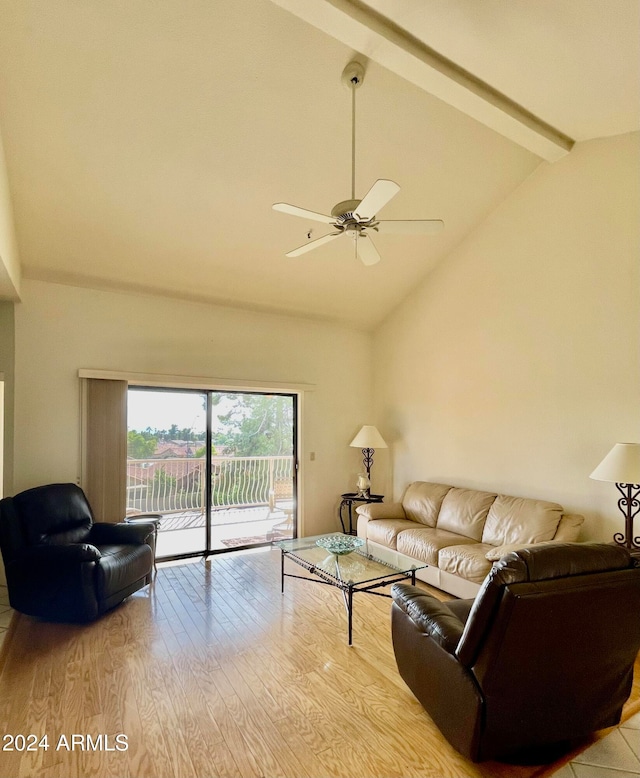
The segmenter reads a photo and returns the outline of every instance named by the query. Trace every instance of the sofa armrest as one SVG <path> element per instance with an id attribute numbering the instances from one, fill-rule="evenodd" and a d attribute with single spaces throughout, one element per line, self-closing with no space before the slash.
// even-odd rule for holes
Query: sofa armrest
<path id="1" fill-rule="evenodd" d="M 95 571 L 102 557 L 98 549 L 88 543 L 61 545 L 41 545 L 30 547 L 6 565 L 6 573 L 10 604 L 17 611 L 49 621 L 76 621 L 83 622 L 95 618 L 99 611 L 95 583 Z"/>
<path id="2" fill-rule="evenodd" d="M 370 520 L 381 519 L 405 519 L 406 515 L 401 503 L 370 503 L 361 505 L 356 508 L 357 520 L 357 535 L 362 538 L 367 539 L 368 535 L 367 529 L 367 525 Z"/>
<path id="3" fill-rule="evenodd" d="M 39 545 L 27 548 L 17 557 L 10 561 L 6 568 L 8 583 L 16 582 L 20 585 L 26 581 L 30 587 L 53 586 L 53 582 L 57 583 L 65 579 L 69 574 L 76 575 L 86 565 L 92 566 L 101 559 L 100 551 L 94 546 L 88 543 L 78 543 L 65 545 Z"/>
<path id="4" fill-rule="evenodd" d="M 391 589 L 392 598 L 398 607 L 405 612 L 419 630 L 430 636 L 434 641 L 450 654 L 454 654 L 464 629 L 464 624 L 447 605 L 418 587 L 399 583 L 393 585 Z"/>
<path id="5" fill-rule="evenodd" d="M 78 543 L 62 545 L 40 545 L 29 547 L 19 556 L 19 565 L 24 566 L 34 565 L 38 567 L 45 565 L 54 567 L 60 565 L 66 566 L 86 562 L 96 561 L 101 558 L 100 552 L 94 545 L 87 543 Z"/>
<path id="6" fill-rule="evenodd" d="M 405 519 L 406 515 L 401 503 L 370 503 L 359 506 L 355 509 L 358 516 L 362 516 L 368 519 Z"/>
<path id="7" fill-rule="evenodd" d="M 153 536 L 156 530 L 156 525 L 152 522 L 118 523 L 96 522 L 92 526 L 89 536 L 89 541 L 97 545 L 109 544 L 128 545 L 142 545 L 148 543 L 148 539 Z"/>

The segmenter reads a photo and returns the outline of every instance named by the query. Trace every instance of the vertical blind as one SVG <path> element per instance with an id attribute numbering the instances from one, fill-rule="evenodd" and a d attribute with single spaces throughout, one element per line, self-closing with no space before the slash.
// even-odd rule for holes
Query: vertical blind
<path id="1" fill-rule="evenodd" d="M 119 522 L 124 518 L 126 509 L 127 408 L 127 381 L 121 380 L 81 379 L 85 382 L 84 397 L 84 464 L 83 487 L 93 511 L 96 521 Z"/>

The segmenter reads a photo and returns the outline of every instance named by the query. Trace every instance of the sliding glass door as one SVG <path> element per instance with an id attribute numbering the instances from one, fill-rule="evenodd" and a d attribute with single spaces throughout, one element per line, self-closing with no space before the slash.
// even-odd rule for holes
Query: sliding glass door
<path id="1" fill-rule="evenodd" d="M 127 515 L 150 512 L 162 514 L 157 546 L 157 558 L 200 553 L 206 548 L 206 499 L 207 393 L 192 391 L 129 388 L 128 397 Z"/>
<path id="2" fill-rule="evenodd" d="M 295 537 L 295 491 L 296 478 L 295 455 L 295 396 L 238 392 L 224 393 L 211 393 L 212 413 L 210 540 L 210 550 L 219 550 L 250 546 L 280 538 Z"/>
<path id="3" fill-rule="evenodd" d="M 206 392 L 186 390 L 140 388 L 128 390 L 127 511 L 129 515 L 152 512 L 162 514 L 157 549 L 158 558 L 170 558 L 242 548 L 296 535 L 296 396 L 247 392 Z"/>

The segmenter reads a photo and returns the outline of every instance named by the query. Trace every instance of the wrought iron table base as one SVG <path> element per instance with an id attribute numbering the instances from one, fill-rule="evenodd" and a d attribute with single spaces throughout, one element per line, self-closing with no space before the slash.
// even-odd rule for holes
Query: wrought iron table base
<path id="1" fill-rule="evenodd" d="M 341 500 L 338 511 L 338 514 L 343 534 L 356 535 L 356 530 L 353 525 L 353 507 L 354 503 L 379 503 L 383 501 L 384 495 L 372 494 L 365 496 L 360 495 L 357 493 L 346 493 L 341 495 Z M 348 525 L 343 512 L 346 508 L 346 519 L 348 519 Z"/>
<path id="2" fill-rule="evenodd" d="M 357 592 L 363 592 L 391 599 L 391 595 L 373 590 L 400 581 L 410 579 L 413 586 L 416 582 L 416 570 L 395 573 L 391 570 L 389 576 L 384 576 L 381 580 L 369 581 L 358 584 L 351 581 L 342 581 L 338 578 L 333 578 L 313 564 L 298 557 L 294 557 L 294 562 L 319 578 L 315 579 L 289 573 L 285 573 L 284 561 L 286 556 L 292 556 L 281 548 L 281 592 L 284 593 L 285 578 L 290 577 L 331 586 L 340 590 L 342 594 L 348 621 L 348 646 L 353 645 L 353 595 Z M 336 556 L 336 571 L 339 577 L 339 557 Z"/>

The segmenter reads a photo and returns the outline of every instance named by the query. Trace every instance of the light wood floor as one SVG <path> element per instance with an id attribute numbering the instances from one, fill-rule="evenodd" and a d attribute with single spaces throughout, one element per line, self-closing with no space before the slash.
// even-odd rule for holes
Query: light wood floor
<path id="1" fill-rule="evenodd" d="M 354 647 L 347 646 L 345 614 L 339 592 L 328 587 L 287 578 L 285 595 L 280 594 L 279 551 L 264 549 L 227 554 L 193 564 L 160 568 L 155 583 L 135 595 L 98 622 L 84 626 L 44 624 L 24 616 L 15 616 L 3 650 L 0 683 L 0 734 L 48 735 L 50 749 L 32 752 L 0 751 L 0 776 L 66 778 L 94 776 L 176 778 L 227 776 L 241 778 L 412 778 L 488 778 L 531 778 L 550 771 L 488 763 L 473 765 L 458 755 L 446 742 L 397 674 L 390 641 L 389 600 L 362 594 L 355 597 Z M 109 736 L 101 744 L 114 750 L 118 733 L 127 736 L 128 750 L 86 752 L 56 747 L 63 734 L 71 746 L 73 735 Z M 640 699 L 637 681 L 633 699 Z"/>

